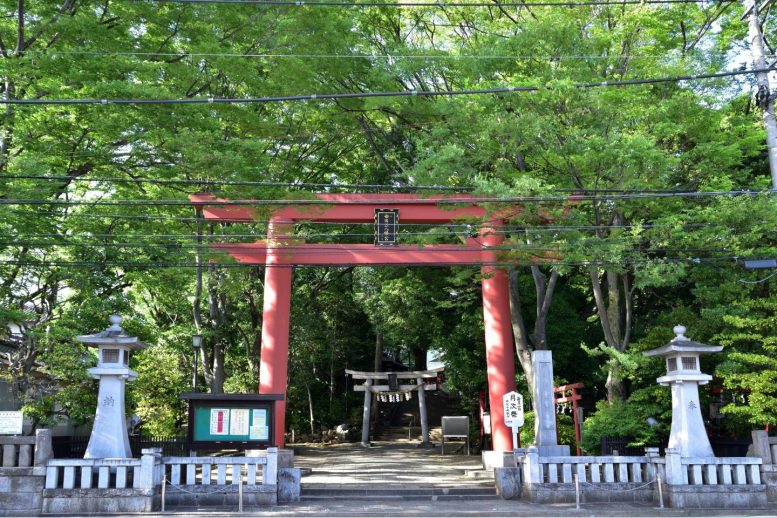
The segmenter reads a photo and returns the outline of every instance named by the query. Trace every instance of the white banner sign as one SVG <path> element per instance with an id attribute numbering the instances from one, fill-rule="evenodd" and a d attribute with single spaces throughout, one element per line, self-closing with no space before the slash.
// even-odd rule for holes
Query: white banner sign
<path id="1" fill-rule="evenodd" d="M 524 415 L 523 398 L 521 394 L 513 391 L 508 393 L 503 396 L 504 414 L 504 421 L 505 425 L 514 428 L 522 427 L 524 423 Z"/>

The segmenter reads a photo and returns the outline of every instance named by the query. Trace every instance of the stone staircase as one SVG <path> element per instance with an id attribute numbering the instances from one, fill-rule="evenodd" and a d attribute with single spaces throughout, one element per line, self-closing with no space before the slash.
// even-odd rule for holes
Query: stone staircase
<path id="1" fill-rule="evenodd" d="M 337 488 L 315 487 L 304 487 L 301 496 L 302 501 L 330 500 L 398 500 L 411 501 L 426 500 L 430 501 L 473 500 L 488 500 L 497 498 L 494 484 L 491 482 L 487 484 L 478 484 L 474 483 L 468 486 L 442 487 L 406 487 L 400 486 L 376 488 L 372 487 L 366 488 Z"/>
<path id="2" fill-rule="evenodd" d="M 439 446 L 431 449 L 421 448 L 407 440 L 407 428 L 402 440 L 389 442 L 374 441 L 372 447 L 365 448 L 355 444 L 346 444 L 323 448 L 301 448 L 295 458 L 295 466 L 303 468 L 301 483 L 301 496 L 303 501 L 324 500 L 372 500 L 403 501 L 487 500 L 497 498 L 493 479 L 477 476 L 482 467 L 479 456 L 440 454 Z"/>

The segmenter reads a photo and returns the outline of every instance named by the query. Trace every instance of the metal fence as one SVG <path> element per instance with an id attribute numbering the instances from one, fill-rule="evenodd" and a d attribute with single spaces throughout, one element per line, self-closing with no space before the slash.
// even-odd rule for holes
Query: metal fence
<path id="1" fill-rule="evenodd" d="M 145 437 L 138 435 L 129 436 L 130 445 L 133 457 L 138 458 L 141 456 L 141 450 L 145 448 L 161 448 L 164 456 L 185 456 L 189 455 L 189 447 L 185 436 L 181 437 L 174 436 L 170 437 Z M 52 445 L 55 458 L 83 458 L 89 440 L 89 436 L 64 436 L 62 437 L 53 437 Z"/>

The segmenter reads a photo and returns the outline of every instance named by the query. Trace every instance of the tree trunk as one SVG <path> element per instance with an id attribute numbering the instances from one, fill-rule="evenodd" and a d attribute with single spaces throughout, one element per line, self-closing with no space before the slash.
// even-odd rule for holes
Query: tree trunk
<path id="1" fill-rule="evenodd" d="M 374 372 L 382 372 L 383 343 L 383 335 L 381 331 L 377 330 L 376 332 L 376 336 L 374 354 Z"/>
<path id="2" fill-rule="evenodd" d="M 522 313 L 520 293 L 518 285 L 518 270 L 511 270 L 508 275 L 511 316 L 511 321 L 516 351 L 519 363 L 526 378 L 530 393 L 533 393 L 533 379 L 532 350 L 548 350 L 546 329 L 549 311 L 554 293 L 559 277 L 558 272 L 552 271 L 548 279 L 537 266 L 532 266 L 531 270 L 536 292 L 536 318 L 532 334 L 528 334 Z"/>
<path id="3" fill-rule="evenodd" d="M 427 369 L 427 351 L 422 349 L 413 349 L 414 359 L 414 370 L 422 371 Z"/>
<path id="4" fill-rule="evenodd" d="M 532 393 L 533 387 L 533 374 L 531 352 L 532 352 L 525 326 L 525 324 L 521 309 L 520 294 L 518 286 L 518 272 L 515 270 L 510 270 L 508 275 L 511 316 L 511 321 L 515 346 L 518 360 L 529 386 L 529 392 Z"/>
<path id="5" fill-rule="evenodd" d="M 305 383 L 305 386 L 308 398 L 309 409 L 309 413 L 310 431 L 311 435 L 315 434 L 314 415 L 314 410 L 312 394 L 311 392 L 309 383 Z"/>
<path id="6" fill-rule="evenodd" d="M 593 268 L 589 272 L 597 311 L 607 346 L 622 353 L 629 346 L 632 323 L 632 297 L 633 289 L 630 285 L 628 274 L 606 270 L 602 279 L 597 269 Z M 617 365 L 610 361 L 608 368 L 608 374 L 606 384 L 608 401 L 612 402 L 625 400 L 628 394 L 625 384 L 620 375 Z M 606 281 L 607 297 L 606 301 L 602 285 Z"/>

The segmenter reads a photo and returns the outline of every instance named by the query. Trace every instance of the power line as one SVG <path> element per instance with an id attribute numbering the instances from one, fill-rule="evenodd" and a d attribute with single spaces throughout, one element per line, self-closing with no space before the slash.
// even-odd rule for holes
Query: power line
<path id="1" fill-rule="evenodd" d="M 448 97 L 470 95 L 501 94 L 523 92 L 552 91 L 552 86 L 521 86 L 511 87 L 477 89 L 428 91 L 418 90 L 316 94 L 238 98 L 197 97 L 182 99 L 47 99 L 0 99 L 0 105 L 146 105 L 169 104 L 220 104 L 261 103 L 369 98 L 408 97 Z M 615 81 L 581 82 L 571 84 L 572 87 L 581 89 L 590 88 L 631 86 L 710 79 L 754 74 L 773 71 L 771 68 L 721 72 L 710 74 L 700 74 Z"/>
<path id="2" fill-rule="evenodd" d="M 737 256 L 727 256 L 725 257 L 668 257 L 652 259 L 635 259 L 619 261 L 574 261 L 552 260 L 515 262 L 497 261 L 480 263 L 476 265 L 469 263 L 448 263 L 441 265 L 417 264 L 405 264 L 401 266 L 440 266 L 444 267 L 463 266 L 485 266 L 512 267 L 532 264 L 551 266 L 557 265 L 590 267 L 595 266 L 623 266 L 656 263 L 689 263 L 693 264 L 731 262 L 738 263 L 748 258 Z M 65 267 L 85 267 L 89 268 L 104 267 L 155 268 L 166 268 L 170 267 L 187 268 L 202 268 L 210 265 L 194 262 L 126 261 L 60 261 L 0 260 L 0 264 L 25 266 L 48 267 L 58 266 Z M 288 268 L 289 265 L 258 264 L 242 263 L 219 263 L 218 268 L 271 268 L 275 267 Z M 295 268 L 320 267 L 344 267 L 345 265 L 338 263 L 313 265 L 294 265 Z M 397 266 L 395 262 L 383 264 L 372 264 L 364 266 Z"/>
<path id="3" fill-rule="evenodd" d="M 124 233 L 70 234 L 36 233 L 34 234 L 12 234 L 0 235 L 0 239 L 20 240 L 25 239 L 50 239 L 67 238 L 94 239 L 117 238 L 155 239 L 159 238 L 170 239 L 196 239 L 211 240 L 216 239 L 261 238 L 265 236 L 255 233 L 217 234 L 208 234 L 198 235 L 191 233 L 184 234 L 144 233 Z M 511 234 L 519 232 L 550 232 L 588 230 L 600 230 L 668 228 L 676 228 L 676 224 L 645 224 L 643 225 L 616 225 L 612 226 L 596 225 L 524 227 L 507 227 L 502 230 L 489 230 L 493 234 Z M 406 224 L 399 223 L 399 228 L 426 226 L 432 228 L 462 227 L 468 229 L 463 231 L 446 231 L 446 235 L 465 236 L 471 235 L 480 225 L 454 224 L 450 225 L 442 224 L 437 225 L 429 224 Z M 362 237 L 373 236 L 374 232 L 357 233 L 348 232 L 344 233 L 303 233 L 293 234 L 293 237 L 309 238 L 314 237 Z M 711 227 L 723 227 L 712 223 L 682 224 L 680 229 Z M 401 236 L 427 236 L 432 237 L 436 235 L 428 232 L 402 232 Z M 311 222 L 319 224 L 344 226 L 343 224 L 327 222 Z M 371 225 L 366 222 L 363 226 Z"/>
<path id="4" fill-rule="evenodd" d="M 545 60 L 549 61 L 566 60 L 620 60 L 627 59 L 632 60 L 643 59 L 648 60 L 672 58 L 683 59 L 689 57 L 676 54 L 640 55 L 603 55 L 599 54 L 519 55 L 473 54 L 391 54 L 327 54 L 305 53 L 219 53 L 197 52 L 157 52 L 151 51 L 145 52 L 85 50 L 79 51 L 53 51 L 25 51 L 25 54 L 32 54 L 50 56 L 65 55 L 110 56 L 161 57 L 186 58 L 191 57 L 258 58 L 281 59 L 354 59 L 377 60 L 457 60 L 461 59 L 492 60 Z M 726 57 L 726 53 L 705 53 L 702 57 Z"/>
<path id="5" fill-rule="evenodd" d="M 177 239 L 201 239 L 206 240 L 234 238 L 263 238 L 263 234 L 254 233 L 214 234 L 205 234 L 198 236 L 194 233 L 178 234 L 152 233 L 94 233 L 72 234 L 41 233 L 25 234 L 10 234 L 0 235 L 0 239 L 41 239 L 78 238 L 85 239 L 126 238 L 147 239 L 154 238 Z M 733 228 L 713 223 L 687 223 L 679 226 L 675 224 L 655 224 L 605 225 L 554 225 L 532 226 L 506 226 L 500 230 L 488 230 L 493 234 L 539 233 L 548 232 L 582 231 L 634 229 L 676 228 L 680 230 L 694 228 Z M 468 236 L 479 229 L 489 227 L 476 224 L 443 224 L 399 223 L 399 229 L 426 227 L 430 230 L 444 228 L 447 235 Z M 346 232 L 342 233 L 308 233 L 304 232 L 293 234 L 293 236 L 306 238 L 317 237 L 359 237 L 372 236 L 375 232 L 359 233 Z M 330 222 L 310 221 L 299 223 L 304 225 L 327 226 L 370 226 L 370 222 L 355 225 Z M 401 236 L 434 236 L 435 234 L 427 232 L 402 232 Z M 256 220 L 249 224 L 269 223 L 269 221 Z M 762 224 L 766 222 L 753 222 L 752 224 Z M 461 231 L 449 229 L 463 228 Z"/>
<path id="6" fill-rule="evenodd" d="M 99 182 L 126 183 L 173 184 L 206 186 L 210 185 L 227 186 L 285 187 L 296 188 L 312 188 L 400 190 L 471 191 L 476 188 L 470 186 L 459 187 L 432 185 L 421 185 L 411 186 L 376 184 L 343 184 L 299 182 L 278 182 L 256 181 L 193 179 L 151 179 L 110 177 L 106 178 L 86 177 L 31 175 L 0 176 L 0 181 L 26 179 L 74 182 Z"/>
<path id="7" fill-rule="evenodd" d="M 139 184 L 139 183 L 158 184 L 174 184 L 204 186 L 210 185 L 221 186 L 247 186 L 270 187 L 310 188 L 361 189 L 406 190 L 426 190 L 461 191 L 468 192 L 476 190 L 475 186 L 412 185 L 319 183 L 288 181 L 284 182 L 229 180 L 193 179 L 176 179 L 104 177 L 75 176 L 59 175 L 8 175 L 0 177 L 0 181 L 27 180 L 36 180 L 58 182 L 97 182 Z M 677 194 L 691 192 L 683 189 L 618 189 L 598 188 L 589 190 L 598 193 L 655 193 L 662 194 L 673 193 Z M 580 189 L 559 189 L 553 191 L 575 194 L 580 194 Z"/>
<path id="8" fill-rule="evenodd" d="M 244 245 L 252 245 L 256 243 L 236 242 L 221 242 L 217 244 L 180 242 L 100 242 L 75 241 L 67 239 L 58 242 L 17 240 L 9 241 L 0 241 L 0 246 L 9 247 L 13 246 L 36 249 L 43 248 L 139 248 L 144 249 L 167 248 L 177 248 L 181 251 L 204 249 L 209 249 L 218 252 L 245 250 Z M 481 245 L 483 250 L 496 251 L 550 251 L 585 245 L 603 246 L 607 247 L 633 244 L 631 240 L 617 236 L 616 238 L 585 238 L 574 241 L 524 244 L 503 244 L 492 246 Z M 338 254 L 344 251 L 354 252 L 364 250 L 359 246 L 371 243 L 339 243 L 310 243 L 273 246 L 261 244 L 259 248 L 281 250 L 291 252 L 298 251 L 316 251 L 323 255 Z M 440 251 L 453 252 L 472 252 L 470 248 L 462 248 L 462 244 L 440 243 L 402 243 L 419 247 L 410 249 L 387 247 L 374 249 L 374 253 L 436 253 Z M 724 252 L 727 248 L 695 248 L 641 247 L 637 245 L 635 249 L 650 252 L 680 251 L 689 252 Z M 330 245 L 343 245 L 334 251 Z M 343 237 L 343 235 L 329 235 L 329 237 Z M 373 233 L 364 235 L 372 237 Z"/>
<path id="9" fill-rule="evenodd" d="M 399 1 L 395 2 L 377 1 L 356 2 L 350 1 L 323 0 L 319 1 L 287 0 L 124 0 L 134 2 L 148 2 L 193 4 L 260 5 L 302 7 L 405 7 L 409 8 L 424 7 L 436 7 L 441 8 L 454 7 L 580 7 L 640 5 L 687 4 L 701 4 L 708 3 L 708 0 L 628 0 L 616 1 L 610 0 L 570 1 L 550 2 L 546 1 L 510 2 L 431 2 Z"/>
<path id="10" fill-rule="evenodd" d="M 213 200 L 193 202 L 189 200 L 133 200 L 129 199 L 111 200 L 79 200 L 11 199 L 0 198 L 0 205 L 13 206 L 34 206 L 43 205 L 66 206 L 162 206 L 176 207 L 200 205 L 205 206 L 259 206 L 332 205 L 332 204 L 353 206 L 381 204 L 386 205 L 413 205 L 431 200 L 403 199 L 384 199 L 377 202 L 373 200 L 356 200 L 344 202 L 322 199 L 255 199 Z M 777 190 L 769 189 L 763 190 L 699 191 L 679 191 L 613 194 L 582 194 L 558 195 L 466 198 L 452 196 L 432 200 L 438 205 L 473 204 L 504 204 L 523 203 L 599 201 L 640 199 L 732 197 L 776 194 Z"/>
<path id="11" fill-rule="evenodd" d="M 137 184 L 141 183 L 156 184 L 175 184 L 205 186 L 209 185 L 228 186 L 284 187 L 293 188 L 317 188 L 395 190 L 409 190 L 456 191 L 469 192 L 477 190 L 475 186 L 410 185 L 364 184 L 313 183 L 309 182 L 277 182 L 230 180 L 136 178 L 71 176 L 27 175 L 0 176 L 0 181 L 27 180 L 58 181 L 69 182 L 124 183 Z M 554 189 L 554 191 L 568 193 L 576 197 L 583 196 L 598 196 L 602 193 L 644 194 L 685 194 L 693 191 L 678 189 L 615 189 L 599 188 L 580 193 L 580 189 L 570 189 Z M 588 193 L 593 190 L 593 194 Z"/>
<path id="12" fill-rule="evenodd" d="M 571 231 L 585 231 L 633 229 L 676 228 L 676 224 L 635 224 L 633 225 L 554 225 L 532 226 L 506 226 L 501 230 L 492 230 L 491 233 L 508 235 L 528 232 L 534 234 Z M 112 219 L 126 219 L 132 221 L 170 221 L 178 223 L 194 223 L 202 220 L 194 218 L 168 216 L 140 216 L 116 214 L 107 215 Z M 446 224 L 434 225 L 415 223 L 400 223 L 401 228 L 414 227 L 449 228 L 465 228 L 465 232 L 449 231 L 451 235 L 465 235 L 470 236 L 481 227 L 477 224 Z M 81 236 L 94 238 L 107 237 L 172 237 L 177 236 L 195 238 L 195 234 L 176 235 L 154 234 L 94 234 Z M 732 228 L 712 223 L 689 223 L 680 225 L 679 229 L 701 228 L 706 227 L 736 230 Z M 30 237 L 49 237 L 53 238 L 71 236 L 59 234 L 23 234 L 2 236 L 7 239 L 18 239 Z M 345 226 L 341 223 L 312 221 L 299 221 L 298 224 L 306 226 Z M 302 233 L 293 235 L 300 237 L 358 236 L 350 233 L 340 234 L 308 234 Z M 219 239 L 235 237 L 229 234 L 207 234 L 200 237 L 204 239 Z M 74 213 L 66 217 L 105 218 L 106 216 L 97 214 Z M 266 224 L 269 220 L 254 220 L 256 221 L 231 223 L 231 226 L 244 225 Z M 264 236 L 253 232 L 252 234 L 237 234 L 240 237 L 260 238 Z M 49 212 L 35 212 L 39 214 L 60 216 L 59 213 Z M 401 234 L 404 235 L 434 235 L 420 232 Z M 753 224 L 762 224 L 765 222 L 753 222 Z M 358 225 L 370 225 L 366 223 Z"/>

